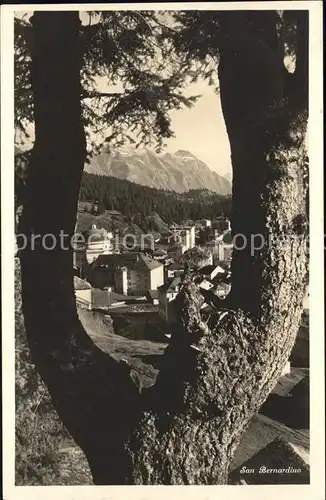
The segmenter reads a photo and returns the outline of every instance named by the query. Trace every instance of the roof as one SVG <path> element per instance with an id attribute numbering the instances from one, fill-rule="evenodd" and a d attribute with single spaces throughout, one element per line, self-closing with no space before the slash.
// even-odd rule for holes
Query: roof
<path id="1" fill-rule="evenodd" d="M 214 286 L 209 280 L 205 279 L 199 282 L 199 287 L 202 288 L 206 289 L 207 290 L 213 288 Z"/>
<path id="2" fill-rule="evenodd" d="M 93 267 L 105 267 L 113 271 L 122 267 L 127 264 L 135 262 L 137 259 L 138 254 L 131 252 L 128 252 L 120 254 L 103 254 L 99 255 L 97 259 L 94 262 Z"/>
<path id="3" fill-rule="evenodd" d="M 170 227 L 170 229 L 174 230 L 175 229 L 179 231 L 180 230 L 188 230 L 194 228 L 194 225 L 190 224 L 184 224 L 186 225 L 180 224 L 172 224 Z"/>
<path id="4" fill-rule="evenodd" d="M 216 285 L 230 285 L 232 281 L 232 278 L 231 273 L 227 273 L 221 274 L 223 273 L 218 273 L 216 276 L 211 279 L 212 283 Z"/>
<path id="5" fill-rule="evenodd" d="M 186 248 L 186 246 L 179 242 L 174 242 L 172 246 L 171 244 L 168 248 L 169 253 L 179 250 L 182 250 L 182 248 Z"/>
<path id="6" fill-rule="evenodd" d="M 226 231 L 223 235 L 223 242 L 228 244 L 232 244 L 233 242 L 232 232 L 233 231 L 230 230 Z"/>
<path id="7" fill-rule="evenodd" d="M 106 210 L 107 213 L 111 215 L 122 215 L 121 212 L 114 210 Z"/>
<path id="8" fill-rule="evenodd" d="M 181 262 L 173 262 L 166 268 L 169 270 L 184 270 L 185 268 L 185 263 Z"/>
<path id="9" fill-rule="evenodd" d="M 107 238 L 108 232 L 104 229 L 92 228 L 83 232 L 82 234 L 86 241 L 91 240 L 90 242 L 96 242 L 103 241 Z"/>
<path id="10" fill-rule="evenodd" d="M 74 286 L 75 290 L 84 290 L 91 289 L 91 285 L 86 281 L 76 276 L 74 276 Z"/>
<path id="11" fill-rule="evenodd" d="M 211 274 L 216 268 L 220 268 L 218 270 L 218 272 L 222 273 L 226 272 L 219 266 L 217 266 L 213 264 L 211 265 L 207 265 L 199 269 L 199 272 L 203 274 Z"/>
<path id="12" fill-rule="evenodd" d="M 129 296 L 114 292 L 108 292 L 110 297 L 111 302 L 125 302 L 130 300 L 131 301 L 135 300 L 138 297 L 134 296 Z"/>
<path id="13" fill-rule="evenodd" d="M 163 264 L 154 259 L 151 258 L 146 255 L 142 254 L 140 254 L 140 258 L 136 265 L 137 266 L 138 266 L 142 263 L 141 262 L 151 271 L 163 266 Z"/>
<path id="14" fill-rule="evenodd" d="M 125 252 L 127 253 L 101 255 L 96 259 L 95 263 L 95 267 L 105 267 L 112 271 L 125 267 L 135 270 L 141 268 L 146 268 L 151 271 L 155 269 L 164 266 L 160 262 L 142 253 L 132 252 Z"/>
<path id="15" fill-rule="evenodd" d="M 93 290 L 92 297 L 92 304 L 93 308 L 101 308 L 105 307 L 105 308 L 109 306 L 109 293 L 108 291 L 94 288 Z"/>
<path id="16" fill-rule="evenodd" d="M 181 279 L 180 277 L 176 277 L 175 279 L 169 280 L 157 289 L 161 292 L 170 293 L 175 293 L 179 291 L 179 288 L 181 283 Z"/>
<path id="17" fill-rule="evenodd" d="M 255 473 L 245 474 L 245 480 L 251 484 L 309 484 L 310 480 L 310 467 L 298 453 L 295 446 L 291 443 L 280 437 L 275 439 L 244 463 L 231 474 L 234 479 L 244 478 L 240 471 L 244 465 L 247 469 L 253 469 Z M 275 472 L 263 473 L 260 472 L 262 466 L 266 468 Z M 301 472 L 290 472 L 296 469 Z M 281 471 L 287 470 L 288 472 Z"/>
<path id="18" fill-rule="evenodd" d="M 205 257 L 209 257 L 210 255 L 210 253 L 206 250 L 205 249 L 198 246 L 195 246 L 187 251 L 187 255 L 191 256 L 193 255 L 197 256 L 197 255 Z"/>
<path id="19" fill-rule="evenodd" d="M 149 296 L 153 299 L 157 299 L 159 294 L 157 289 L 153 289 L 155 290 L 149 290 L 148 295 L 149 293 Z"/>
<path id="20" fill-rule="evenodd" d="M 226 244 L 231 244 L 233 243 L 233 239 L 232 232 L 230 229 L 225 231 L 220 235 L 218 236 L 217 241 L 222 242 Z"/>
<path id="21" fill-rule="evenodd" d="M 162 248 L 159 248 L 155 250 L 154 255 L 157 256 L 165 256 L 167 255 L 167 251 Z"/>
<path id="22" fill-rule="evenodd" d="M 180 262 L 184 262 L 183 263 L 191 261 L 195 264 L 199 263 L 202 259 L 208 259 L 212 256 L 211 255 L 208 251 L 200 247 L 193 247 L 185 252 L 180 258 Z"/>

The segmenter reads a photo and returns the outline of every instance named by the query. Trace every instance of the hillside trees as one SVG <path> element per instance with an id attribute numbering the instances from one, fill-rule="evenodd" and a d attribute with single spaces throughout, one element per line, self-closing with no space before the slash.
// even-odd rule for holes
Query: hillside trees
<path id="1" fill-rule="evenodd" d="M 154 386 L 139 393 L 125 366 L 105 354 L 93 344 L 78 320 L 74 298 L 71 252 L 57 248 L 47 252 L 40 246 L 33 251 L 26 249 L 21 254 L 23 308 L 28 339 L 34 361 L 49 390 L 58 414 L 77 443 L 85 452 L 96 484 L 226 484 L 228 467 L 244 430 L 277 381 L 292 349 L 299 324 L 305 287 L 306 261 L 304 245 L 306 187 L 303 176 L 307 160 L 304 140 L 307 120 L 307 13 L 303 11 L 294 14 L 296 70 L 291 76 L 283 65 L 283 46 L 280 42 L 282 19 L 277 12 L 176 12 L 176 29 L 165 28 L 162 34 L 179 54 L 181 68 L 191 69 L 190 60 L 212 58 L 218 69 L 222 107 L 230 141 L 234 173 L 232 226 L 235 233 L 244 235 L 250 244 L 235 252 L 232 264 L 232 292 L 208 323 L 202 321 L 200 309 L 203 299 L 192 276 L 188 276 L 178 297 L 179 325 L 163 358 L 162 367 Z M 73 234 L 79 189 L 86 149 L 85 137 L 81 121 L 80 44 L 80 25 L 77 12 L 35 12 L 32 25 L 32 83 L 36 138 L 28 173 L 26 198 L 20 231 L 28 235 L 64 232 Z M 253 249 L 251 235 L 261 234 L 265 245 Z"/>
<path id="2" fill-rule="evenodd" d="M 112 210 L 117 210 L 127 217 L 137 219 L 136 224 L 146 231 L 144 218 L 154 210 L 169 224 L 176 222 L 181 222 L 187 219 L 195 220 L 205 218 L 212 219 L 223 213 L 230 216 L 231 208 L 231 198 L 213 193 L 208 197 L 201 190 L 193 191 L 191 197 L 186 194 L 178 194 L 174 192 L 169 192 L 135 184 L 129 181 L 118 179 L 114 177 L 105 177 L 84 172 L 81 183 L 80 196 L 81 201 L 102 200 L 103 209 Z M 144 216 L 140 219 L 140 213 Z"/>

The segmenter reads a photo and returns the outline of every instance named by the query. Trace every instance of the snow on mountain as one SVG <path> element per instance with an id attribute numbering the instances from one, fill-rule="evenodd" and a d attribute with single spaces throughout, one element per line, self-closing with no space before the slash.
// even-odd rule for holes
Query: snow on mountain
<path id="1" fill-rule="evenodd" d="M 111 176 L 129 180 L 138 184 L 179 192 L 183 192 L 193 189 L 209 189 L 220 194 L 229 194 L 231 190 L 231 185 L 229 180 L 213 171 L 203 162 L 196 157 L 189 151 L 180 150 L 173 154 L 169 153 L 165 153 L 161 155 L 155 153 L 147 148 L 140 150 L 132 150 L 128 148 L 119 149 L 103 150 L 103 152 L 97 156 L 92 158 L 91 162 L 85 166 L 85 171 L 94 174 Z"/>

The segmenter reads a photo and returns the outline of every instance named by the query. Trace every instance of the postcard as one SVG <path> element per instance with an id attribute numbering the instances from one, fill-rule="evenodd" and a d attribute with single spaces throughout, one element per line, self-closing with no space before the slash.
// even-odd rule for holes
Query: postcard
<path id="1" fill-rule="evenodd" d="M 324 479 L 324 404 L 323 210 L 322 2 L 248 2 L 6 5 L 1 7 L 2 275 L 4 499 L 15 500 L 34 498 L 83 499 L 160 499 L 170 494 L 182 498 L 322 498 Z"/>

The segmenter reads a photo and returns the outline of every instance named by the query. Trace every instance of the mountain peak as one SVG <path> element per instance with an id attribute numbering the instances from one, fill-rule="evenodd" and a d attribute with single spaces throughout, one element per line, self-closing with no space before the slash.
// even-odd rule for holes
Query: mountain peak
<path id="1" fill-rule="evenodd" d="M 174 153 L 175 156 L 184 157 L 188 157 L 192 159 L 197 159 L 192 153 L 186 150 L 184 150 L 180 149 Z"/>
<path id="2" fill-rule="evenodd" d="M 219 194 L 226 195 L 231 192 L 231 186 L 229 181 L 222 176 L 213 171 L 203 162 L 194 156 L 191 152 L 181 149 L 173 154 L 167 152 L 161 156 L 148 148 L 137 150 L 132 150 L 128 148 L 115 149 L 109 154 L 103 153 L 97 157 L 93 157 L 90 164 L 85 166 L 85 171 L 92 174 L 111 176 L 131 181 L 138 184 L 156 188 L 182 192 L 199 189 L 209 189 Z"/>

